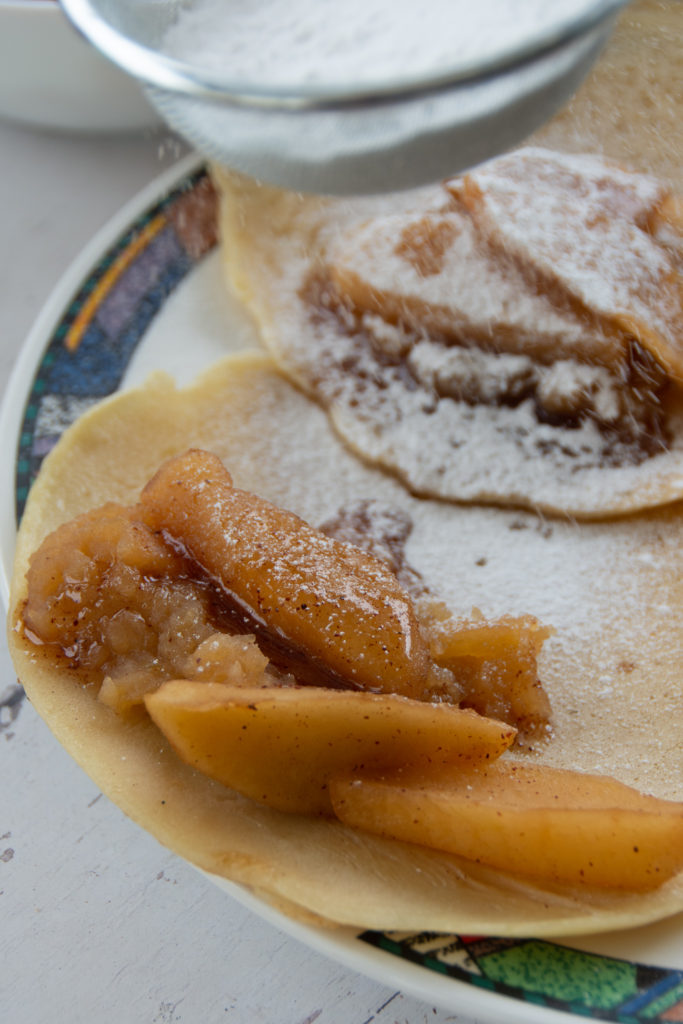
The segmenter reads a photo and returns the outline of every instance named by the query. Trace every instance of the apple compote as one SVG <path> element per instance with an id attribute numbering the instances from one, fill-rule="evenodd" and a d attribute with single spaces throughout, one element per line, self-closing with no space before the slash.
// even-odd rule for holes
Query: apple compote
<path id="1" fill-rule="evenodd" d="M 86 682 L 103 686 L 103 698 L 120 708 L 141 701 L 143 694 L 171 675 L 184 674 L 187 658 L 215 629 L 210 622 L 210 596 L 206 586 L 188 577 L 184 561 L 135 517 L 135 509 L 110 504 L 69 521 L 49 535 L 32 558 L 28 573 L 28 596 L 23 614 L 26 635 L 48 655 L 66 664 Z"/>
<path id="2" fill-rule="evenodd" d="M 139 504 L 129 508 L 111 504 L 78 517 L 49 535 L 30 561 L 23 625 L 27 638 L 45 655 L 66 664 L 82 682 L 99 687 L 99 698 L 123 714 L 143 704 L 146 695 L 171 678 L 249 687 L 302 685 L 392 694 L 419 700 L 466 706 L 525 729 L 548 723 L 550 705 L 536 699 L 532 716 L 529 700 L 519 700 L 520 689 L 538 694 L 536 658 L 545 633 L 525 619 L 473 626 L 450 620 L 426 594 L 421 578 L 406 565 L 402 547 L 411 525 L 386 510 L 355 509 L 366 527 L 364 545 L 357 545 L 329 534 L 349 532 L 356 520 L 345 511 L 324 532 L 259 497 L 234 487 L 219 458 L 207 452 L 192 450 L 165 463 L 142 492 Z M 451 633 L 468 637 L 464 648 Z"/>

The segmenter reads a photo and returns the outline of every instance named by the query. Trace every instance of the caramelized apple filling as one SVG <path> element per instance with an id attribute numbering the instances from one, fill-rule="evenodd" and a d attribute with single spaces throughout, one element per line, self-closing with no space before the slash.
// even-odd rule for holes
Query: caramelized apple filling
<path id="1" fill-rule="evenodd" d="M 487 621 L 480 613 L 467 622 L 454 620 L 446 608 L 439 603 L 423 599 L 420 603 L 422 618 L 428 628 L 431 654 L 434 662 L 452 674 L 460 690 L 460 706 L 473 709 L 482 715 L 515 724 L 522 739 L 538 734 L 540 727 L 549 723 L 551 711 L 548 697 L 538 677 L 537 662 L 543 643 L 552 631 L 530 616 L 506 617 L 494 622 Z"/>
<path id="2" fill-rule="evenodd" d="M 182 674 L 187 657 L 213 630 L 210 619 L 211 596 L 204 585 L 188 577 L 183 561 L 135 517 L 135 510 L 109 504 L 61 526 L 45 540 L 31 560 L 28 576 L 28 596 L 23 615 L 26 633 L 85 679 L 101 683 L 104 678 L 146 677 L 148 690 L 170 674 Z"/>
<path id="3" fill-rule="evenodd" d="M 536 658 L 547 632 L 531 618 L 457 622 L 407 567 L 404 548 L 411 523 L 369 502 L 343 511 L 321 531 L 256 496 L 238 490 L 217 458 L 196 449 L 164 464 L 131 509 L 111 504 L 75 519 L 49 535 L 30 561 L 22 626 L 33 658 L 51 659 L 61 680 L 69 670 L 119 714 L 144 713 L 185 765 L 239 794 L 275 810 L 310 816 L 336 817 L 351 828 L 422 845 L 544 883 L 643 892 L 663 884 L 680 870 L 683 806 L 637 793 L 612 779 L 525 765 L 507 755 L 518 731 L 499 717 L 512 717 L 525 728 L 543 719 L 549 709 L 536 679 Z M 270 651 L 288 655 L 289 673 L 270 657 Z M 338 537 L 363 537 L 365 550 Z M 398 583 L 403 574 L 416 599 Z"/>
<path id="4" fill-rule="evenodd" d="M 413 601 L 399 579 L 402 575 L 415 594 L 427 591 L 419 577 L 406 566 L 402 547 L 410 527 L 396 513 L 374 510 L 381 529 L 366 529 L 366 550 L 333 536 L 374 521 L 367 505 L 327 526 L 325 532 L 315 530 L 296 516 L 235 487 L 217 457 L 195 450 L 166 463 L 144 489 L 139 504 L 130 508 L 111 505 L 76 518 L 51 534 L 31 560 L 23 622 L 28 640 L 99 688 L 101 699 L 122 712 L 139 703 L 164 680 L 175 678 L 253 687 L 301 684 L 400 695 L 420 700 L 461 704 L 514 724 L 518 720 L 526 732 L 547 727 L 550 711 L 547 700 L 523 701 L 519 692 L 540 693 L 535 660 L 545 633 L 529 618 L 500 624 L 455 624 L 434 601 Z M 469 639 L 461 651 L 451 634 L 464 630 Z"/>

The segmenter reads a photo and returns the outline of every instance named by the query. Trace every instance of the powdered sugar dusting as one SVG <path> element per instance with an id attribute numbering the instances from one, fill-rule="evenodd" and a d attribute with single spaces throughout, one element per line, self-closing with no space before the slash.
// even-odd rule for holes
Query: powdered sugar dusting
<path id="1" fill-rule="evenodd" d="M 498 347 L 528 352 L 575 351 L 578 345 L 589 358 L 600 352 L 606 357 L 606 341 L 597 331 L 586 330 L 586 325 L 569 312 L 556 309 L 545 295 L 527 287 L 520 270 L 512 266 L 501 267 L 480 244 L 471 219 L 461 211 L 446 209 L 411 217 L 401 213 L 351 228 L 343 236 L 332 241 L 329 252 L 331 277 L 343 291 L 362 302 L 373 301 L 382 304 L 385 314 L 452 335 L 478 338 Z M 428 251 L 434 236 L 446 226 L 451 230 L 449 242 L 442 253 L 437 271 L 425 273 L 423 265 L 406 246 L 406 235 L 419 233 L 423 251 Z"/>
<path id="2" fill-rule="evenodd" d="M 679 743 L 683 728 L 683 706 L 680 682 L 675 666 L 680 653 L 680 630 L 670 600 L 681 593 L 679 541 L 682 527 L 676 516 L 663 514 L 610 524 L 550 523 L 531 515 L 491 510 L 457 510 L 455 516 L 433 505 L 418 514 L 409 553 L 426 577 L 453 604 L 478 606 L 487 616 L 530 612 L 556 629 L 541 654 L 540 673 L 553 704 L 555 739 L 537 753 L 549 764 L 617 774 L 635 786 L 652 786 L 654 779 L 662 795 L 680 795 L 683 784 L 683 751 Z M 646 554 L 646 562 L 631 559 Z"/>
<path id="3" fill-rule="evenodd" d="M 241 183 L 234 199 L 238 238 L 225 220 L 226 252 L 235 251 L 235 279 L 247 282 L 247 299 L 262 328 L 264 340 L 287 373 L 326 406 L 336 428 L 358 455 L 397 474 L 416 493 L 463 501 L 510 504 L 582 516 L 598 516 L 665 503 L 683 495 L 683 411 L 673 395 L 664 395 L 664 371 L 647 351 L 633 353 L 628 335 L 602 325 L 600 311 L 584 316 L 556 304 L 554 291 L 534 288 L 514 257 L 500 258 L 462 206 L 455 184 L 371 201 L 311 201 Z M 648 218 L 666 190 L 653 179 L 612 168 L 593 158 L 523 150 L 483 168 L 473 179 L 496 178 L 499 161 L 514 168 L 503 177 L 536 225 L 547 206 L 555 208 L 553 229 L 569 240 L 557 250 L 580 269 L 583 242 L 573 243 L 581 217 L 609 210 L 666 261 L 672 258 L 636 223 Z M 548 199 L 534 174 L 553 183 Z M 569 178 L 566 195 L 549 169 L 558 166 L 558 181 Z M 537 169 L 523 188 L 521 182 L 529 166 Z M 637 275 L 641 257 L 635 246 L 633 275 Z M 610 248 L 601 257 L 607 265 L 613 255 Z M 574 202 L 583 212 L 571 218 Z"/>
<path id="4" fill-rule="evenodd" d="M 493 161 L 473 175 L 451 185 L 455 194 L 463 198 L 478 225 L 495 245 L 534 270 L 545 285 L 562 289 L 579 300 L 588 309 L 628 327 L 646 345 L 652 329 L 662 336 L 674 372 L 683 366 L 683 305 L 670 254 L 644 229 L 667 190 L 650 176 L 629 174 L 617 168 L 608 167 L 593 156 L 570 156 L 532 148 Z"/>
<path id="5" fill-rule="evenodd" d="M 532 397 L 513 405 L 477 404 L 448 395 L 444 379 L 458 362 L 457 388 L 461 395 L 467 385 L 467 362 L 479 364 L 487 358 L 439 347 L 425 341 L 417 344 L 406 360 L 411 373 L 408 377 L 400 366 L 384 364 L 370 349 L 336 335 L 332 341 L 323 331 L 317 336 L 320 379 L 316 385 L 339 432 L 360 456 L 391 469 L 417 493 L 460 500 L 537 506 L 580 514 L 610 510 L 619 502 L 660 503 L 662 476 L 672 489 L 683 486 L 681 417 L 672 418 L 673 448 L 638 463 L 631 461 L 626 447 L 621 465 L 619 443 L 609 441 L 592 418 L 584 418 L 579 425 L 559 426 L 538 421 Z M 489 357 L 496 365 L 486 378 L 487 398 L 495 399 L 497 387 L 509 394 L 517 377 L 525 386 L 536 370 L 522 356 Z M 603 413 L 611 414 L 610 390 L 597 388 L 596 401 Z M 575 364 L 568 375 L 573 385 L 580 379 L 585 367 Z M 353 373 L 342 372 L 352 364 Z"/>

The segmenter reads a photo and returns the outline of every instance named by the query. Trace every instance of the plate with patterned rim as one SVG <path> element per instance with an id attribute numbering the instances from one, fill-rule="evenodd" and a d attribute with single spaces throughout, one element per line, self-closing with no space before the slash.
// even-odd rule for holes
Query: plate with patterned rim
<path id="1" fill-rule="evenodd" d="M 228 351 L 258 344 L 248 319 L 220 286 L 214 195 L 204 165 L 190 157 L 150 185 L 115 217 L 83 251 L 52 294 L 24 345 L 8 386 L 0 417 L 7 455 L 0 465 L 4 485 L 0 521 L 0 545 L 3 597 L 7 597 L 16 532 L 30 486 L 45 456 L 74 418 L 105 396 L 140 383 L 152 369 L 163 367 L 183 384 Z M 322 929 L 293 921 L 233 883 L 213 878 L 217 885 L 277 927 L 345 965 L 434 1004 L 486 1020 L 514 1024 L 585 1019 L 633 1024 L 670 1024 L 683 1021 L 683 916 L 628 932 L 553 941 L 469 936 Z"/>

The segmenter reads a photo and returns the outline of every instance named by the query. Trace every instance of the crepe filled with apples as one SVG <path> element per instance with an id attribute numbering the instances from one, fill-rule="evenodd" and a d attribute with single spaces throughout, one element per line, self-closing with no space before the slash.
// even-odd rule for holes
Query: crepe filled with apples
<path id="1" fill-rule="evenodd" d="M 19 537 L 10 618 L 10 643 L 17 671 L 37 709 L 74 757 L 123 810 L 170 847 L 205 870 L 247 885 L 293 915 L 360 927 L 508 934 L 565 934 L 621 928 L 670 915 L 683 907 L 678 613 L 683 575 L 680 515 L 674 506 L 611 523 L 547 523 L 532 513 L 445 505 L 411 496 L 396 480 L 360 462 L 335 438 L 322 411 L 283 378 L 266 357 L 231 357 L 184 391 L 162 376 L 100 405 L 71 428 L 46 460 L 30 496 Z"/>

